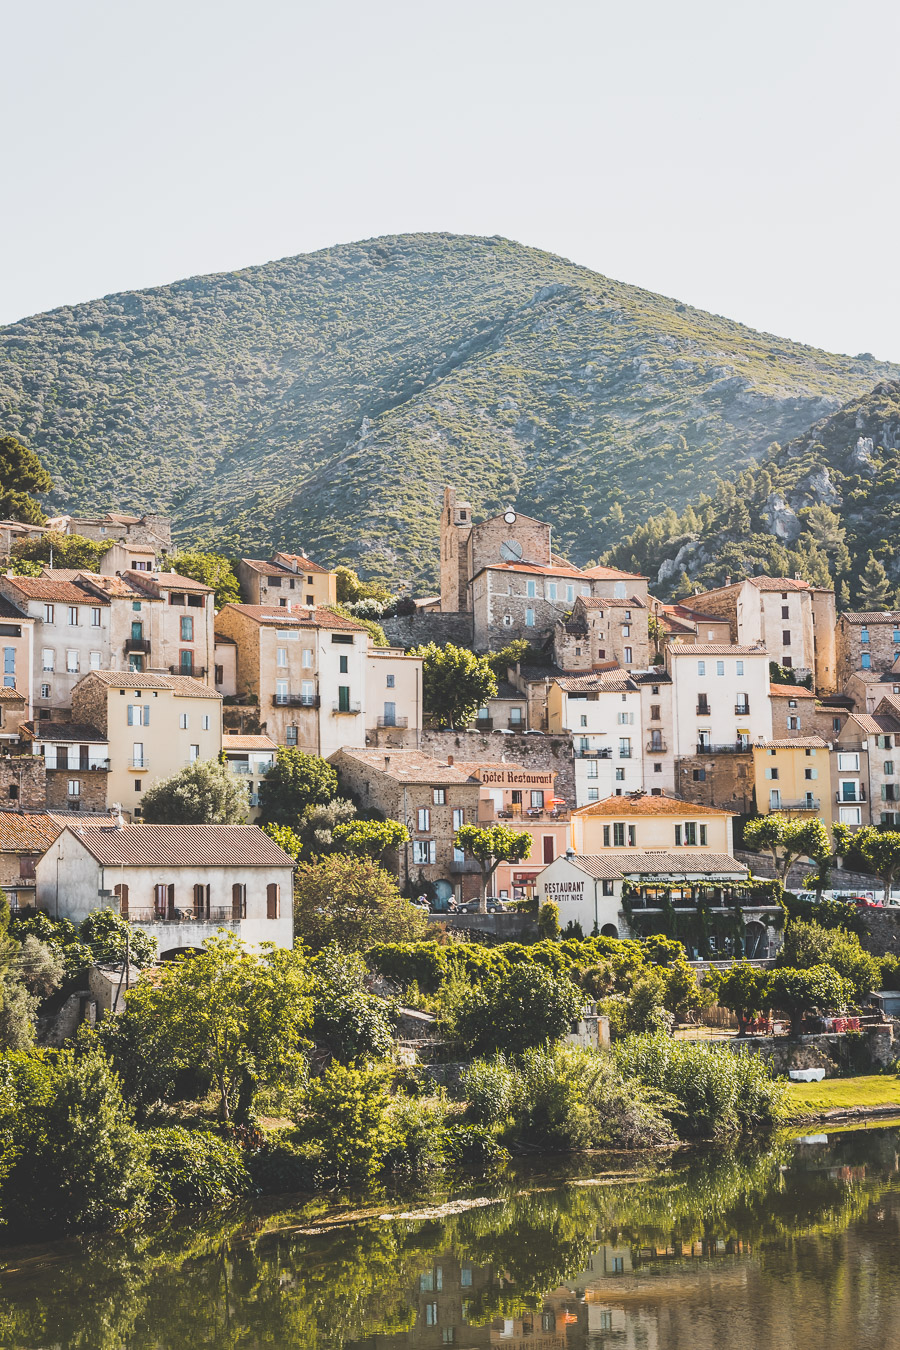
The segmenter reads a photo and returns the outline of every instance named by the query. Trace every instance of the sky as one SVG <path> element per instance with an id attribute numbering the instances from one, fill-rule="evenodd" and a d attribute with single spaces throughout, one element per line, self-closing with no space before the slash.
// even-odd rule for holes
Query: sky
<path id="1" fill-rule="evenodd" d="M 2 168 L 7 190 L 0 218 L 0 324 L 54 307 L 385 234 L 433 231 L 505 236 L 767 331 L 827 349 L 900 361 L 900 270 L 897 266 L 900 112 L 895 75 L 900 25 L 897 0 L 588 0 L 329 0 L 156 0 L 150 5 L 117 0 L 0 0 Z"/>

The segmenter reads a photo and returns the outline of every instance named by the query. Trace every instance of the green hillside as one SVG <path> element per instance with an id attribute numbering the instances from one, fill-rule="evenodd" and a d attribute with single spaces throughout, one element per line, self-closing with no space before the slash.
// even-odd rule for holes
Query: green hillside
<path id="1" fill-rule="evenodd" d="M 732 475 L 880 380 L 900 376 L 898 367 L 806 348 L 590 272 L 558 257 L 502 239 L 431 234 L 387 237 L 58 310 L 0 329 L 0 426 L 35 447 L 55 478 L 50 508 L 152 508 L 173 513 L 179 537 L 231 551 L 303 546 L 325 562 L 349 557 L 365 572 L 428 587 L 434 583 L 439 504 L 443 482 L 451 481 L 486 513 L 514 500 L 522 510 L 554 521 L 556 547 L 584 563 L 621 541 L 655 507 L 684 507 L 716 473 Z"/>
<path id="2" fill-rule="evenodd" d="M 800 575 L 814 584 L 835 584 L 842 604 L 876 609 L 900 605 L 900 381 L 883 381 L 782 447 L 775 445 L 759 467 L 741 472 L 735 481 L 720 482 L 713 494 L 702 495 L 681 514 L 670 508 L 641 525 L 608 556 L 614 564 L 647 572 L 654 580 L 658 593 L 679 596 L 742 576 L 766 571 L 778 575 Z"/>

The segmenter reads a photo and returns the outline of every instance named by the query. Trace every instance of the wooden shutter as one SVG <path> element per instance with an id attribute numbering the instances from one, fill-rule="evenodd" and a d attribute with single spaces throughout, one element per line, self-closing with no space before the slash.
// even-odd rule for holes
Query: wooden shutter
<path id="1" fill-rule="evenodd" d="M 232 920 L 240 920 L 246 917 L 246 889 L 244 885 L 240 883 L 234 883 L 232 889 Z"/>
<path id="2" fill-rule="evenodd" d="M 127 883 L 118 883 L 113 890 L 119 901 L 119 911 L 122 916 L 127 918 L 129 913 L 129 888 Z"/>
<path id="3" fill-rule="evenodd" d="M 168 917 L 174 917 L 175 905 L 175 889 L 174 884 L 169 884 L 167 888 L 167 899 Z"/>
<path id="4" fill-rule="evenodd" d="M 267 919 L 276 919 L 280 917 L 280 886 L 274 882 L 267 885 Z"/>

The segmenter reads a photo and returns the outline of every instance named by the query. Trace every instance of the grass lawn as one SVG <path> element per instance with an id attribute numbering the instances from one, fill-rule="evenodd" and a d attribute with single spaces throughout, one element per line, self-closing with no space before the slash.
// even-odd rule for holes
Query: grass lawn
<path id="1" fill-rule="evenodd" d="M 830 1110 L 896 1104 L 900 1115 L 900 1079 L 892 1075 L 869 1075 L 857 1077 L 827 1079 L 820 1082 L 790 1083 L 788 1087 L 788 1104 L 790 1112 L 797 1115 Z"/>

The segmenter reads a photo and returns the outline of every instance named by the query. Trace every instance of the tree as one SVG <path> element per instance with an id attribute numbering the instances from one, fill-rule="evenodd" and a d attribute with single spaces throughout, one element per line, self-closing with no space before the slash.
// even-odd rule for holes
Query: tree
<path id="1" fill-rule="evenodd" d="M 70 535 L 55 531 L 49 531 L 38 538 L 22 540 L 13 546 L 11 555 L 13 570 L 17 570 L 21 565 L 26 564 L 28 573 L 32 571 L 31 564 L 37 564 L 39 569 L 52 562 L 54 568 L 76 569 L 92 572 L 97 571 L 104 556 L 112 545 L 112 541 L 94 541 L 79 535 Z"/>
<path id="2" fill-rule="evenodd" d="M 800 1034 L 805 1013 L 813 1011 L 839 1011 L 844 1009 L 850 1001 L 852 992 L 847 983 L 831 966 L 822 964 L 803 970 L 786 967 L 777 968 L 769 975 L 768 1005 L 789 1014 L 791 1025 L 791 1035 L 795 1037 Z"/>
<path id="3" fill-rule="evenodd" d="M 380 821 L 354 820 L 336 826 L 332 831 L 335 844 L 340 851 L 357 856 L 364 856 L 380 862 L 389 850 L 396 850 L 411 839 L 406 825 L 393 820 Z"/>
<path id="4" fill-rule="evenodd" d="M 341 603 L 325 607 L 331 612 L 353 621 L 367 630 L 372 638 L 373 645 L 377 647 L 386 647 L 390 645 L 383 628 L 375 619 L 358 615 Z"/>
<path id="5" fill-rule="evenodd" d="M 830 854 L 830 844 L 827 831 L 821 820 L 814 818 L 790 818 L 777 813 L 751 819 L 744 825 L 743 836 L 745 845 L 751 849 L 770 853 L 777 878 L 784 884 L 793 862 L 804 855 L 816 861 Z"/>
<path id="6" fill-rule="evenodd" d="M 546 901 L 540 908 L 538 915 L 538 933 L 540 939 L 556 941 L 560 939 L 561 931 L 559 920 L 559 907 L 554 901 Z"/>
<path id="7" fill-rule="evenodd" d="M 320 757 L 308 754 L 295 747 L 278 747 L 275 763 L 261 780 L 259 793 L 261 816 L 263 822 L 290 826 L 295 829 L 309 805 L 331 802 L 337 796 L 338 780 L 334 768 Z"/>
<path id="8" fill-rule="evenodd" d="M 391 1010 L 385 1000 L 367 991 L 365 984 L 368 973 L 365 961 L 357 952 L 345 952 L 335 945 L 328 945 L 311 961 L 313 1004 L 312 1039 L 318 1049 L 344 1064 L 388 1057 L 393 1044 Z"/>
<path id="9" fill-rule="evenodd" d="M 247 786 L 223 764 L 211 760 L 194 762 L 147 789 L 142 798 L 143 821 L 152 824 L 246 824 L 249 802 Z"/>
<path id="10" fill-rule="evenodd" d="M 311 1012 L 310 981 L 303 952 L 262 944 L 259 950 L 248 951 L 233 933 L 218 933 L 205 941 L 202 952 L 183 955 L 158 967 L 152 980 L 144 977 L 128 995 L 122 1020 L 139 1044 L 142 1040 L 174 1069 L 210 1075 L 218 1094 L 222 1119 L 248 1115 L 257 1085 L 287 1082 L 300 1068 L 300 1034 L 309 1025 Z"/>
<path id="11" fill-rule="evenodd" d="M 452 1035 L 462 1042 L 468 1053 L 490 1054 L 498 1051 L 507 1054 L 518 1054 L 530 1048 L 560 1039 L 580 1013 L 585 1001 L 584 994 L 565 973 L 553 973 L 544 966 L 522 963 L 513 966 L 504 978 L 481 984 L 473 990 L 464 989 L 448 1011 L 448 1022 Z"/>
<path id="12" fill-rule="evenodd" d="M 528 832 L 514 830 L 502 825 L 483 827 L 464 825 L 457 830 L 455 837 L 456 846 L 472 856 L 479 863 L 481 871 L 481 908 L 486 912 L 488 885 L 497 868 L 502 862 L 515 863 L 528 859 L 532 844 L 532 837 Z"/>
<path id="13" fill-rule="evenodd" d="M 746 1036 L 748 1020 L 760 1014 L 766 1006 L 769 993 L 770 977 L 767 971 L 743 961 L 734 964 L 725 971 L 712 970 L 707 977 L 707 984 L 714 994 L 717 1002 L 724 1008 L 734 1013 L 739 1022 L 739 1036 Z"/>
<path id="14" fill-rule="evenodd" d="M 376 944 L 416 941 L 425 938 L 428 932 L 428 919 L 400 895 L 395 878 L 370 858 L 334 854 L 299 866 L 295 880 L 294 899 L 295 935 L 316 951 L 334 942 L 346 950 L 364 950 Z"/>
<path id="15" fill-rule="evenodd" d="M 336 580 L 336 599 L 340 605 L 349 602 L 354 603 L 364 599 L 372 599 L 387 605 L 393 597 L 388 586 L 382 582 L 375 580 L 365 582 L 361 581 L 356 571 L 347 564 L 339 564 L 333 569 Z"/>
<path id="16" fill-rule="evenodd" d="M 31 493 L 44 494 L 52 488 L 52 481 L 36 454 L 10 434 L 0 436 L 0 517 L 35 524 L 42 524 L 45 518 Z"/>
<path id="17" fill-rule="evenodd" d="M 856 855 L 868 869 L 882 881 L 884 888 L 884 905 L 891 904 L 891 890 L 900 871 L 900 831 L 880 831 L 869 825 L 852 832 L 847 826 L 837 823 L 833 828 L 836 848 L 841 856 Z"/>
<path id="18" fill-rule="evenodd" d="M 878 986 L 881 972 L 878 961 L 862 948 L 859 937 L 837 928 L 826 928 L 817 923 L 794 919 L 786 926 L 783 945 L 778 954 L 777 965 L 800 969 L 808 969 L 825 963 L 847 980 L 852 989 L 854 999 L 859 1002 Z"/>
<path id="19" fill-rule="evenodd" d="M 870 550 L 866 564 L 861 573 L 857 587 L 857 605 L 864 610 L 885 610 L 891 607 L 893 596 L 893 590 L 884 567 L 880 560 Z"/>
<path id="20" fill-rule="evenodd" d="M 534 663 L 539 659 L 539 655 L 528 641 L 523 639 L 515 639 L 498 651 L 487 654 L 486 659 L 498 680 L 506 679 L 508 669 L 519 664 L 525 665 Z"/>
<path id="21" fill-rule="evenodd" d="M 214 602 L 217 610 L 229 603 L 239 603 L 241 599 L 240 585 L 230 560 L 220 554 L 191 550 L 177 552 L 167 558 L 167 567 L 176 573 L 212 587 L 215 593 Z"/>
<path id="22" fill-rule="evenodd" d="M 497 681 L 487 657 L 479 657 L 470 651 L 449 643 L 443 648 L 432 642 L 411 650 L 411 654 L 423 657 L 423 703 L 439 727 L 460 727 L 471 721 L 478 709 L 497 693 Z"/>

